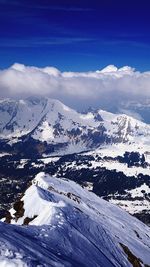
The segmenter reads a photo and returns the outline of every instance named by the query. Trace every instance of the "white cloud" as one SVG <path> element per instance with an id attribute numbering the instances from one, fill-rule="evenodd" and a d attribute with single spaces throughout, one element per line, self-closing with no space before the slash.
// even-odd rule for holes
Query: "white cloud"
<path id="1" fill-rule="evenodd" d="M 0 93 L 2 97 L 18 97 L 16 98 L 25 97 L 31 95 L 42 95 L 57 98 L 74 107 L 80 108 L 84 108 L 88 105 L 97 106 L 106 103 L 110 103 L 114 101 L 121 101 L 125 99 L 131 100 L 133 99 L 150 98 L 150 72 L 145 72 L 141 73 L 130 67 L 126 66 L 119 69 L 112 65 L 108 66 L 102 70 L 83 72 L 61 72 L 57 69 L 53 67 L 37 68 L 16 63 L 9 68 L 0 71 Z"/>

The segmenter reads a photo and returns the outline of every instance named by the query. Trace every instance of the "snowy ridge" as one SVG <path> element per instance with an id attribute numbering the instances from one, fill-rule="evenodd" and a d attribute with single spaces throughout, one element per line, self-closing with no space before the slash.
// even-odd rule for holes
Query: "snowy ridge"
<path id="1" fill-rule="evenodd" d="M 85 114 L 81 114 L 63 104 L 59 101 L 48 98 L 30 97 L 29 99 L 16 101 L 7 99 L 0 102 L 0 140 L 8 139 L 10 144 L 14 143 L 19 141 L 21 137 L 29 136 L 36 140 L 50 144 L 67 144 L 69 153 L 82 151 L 100 146 L 101 144 L 108 143 L 115 143 L 126 142 L 149 145 L 150 126 L 129 116 L 122 114 L 114 114 L 101 110 L 99 110 Z"/>
<path id="2" fill-rule="evenodd" d="M 23 197 L 20 203 L 24 203 L 19 210 L 14 204 L 15 209 L 10 209 L 11 219 L 11 223 L 16 225 L 10 225 L 0 224 L 0 245 L 1 249 L 0 266 L 10 266 L 10 262 L 16 266 L 60 266 L 69 267 L 73 266 L 114 267 L 134 266 L 133 262 L 137 261 L 140 266 L 148 266 L 145 264 L 150 264 L 150 229 L 145 225 L 119 208 L 101 199 L 94 194 L 84 189 L 75 183 L 66 179 L 57 179 L 43 173 L 39 173 L 35 178 Z M 28 226 L 19 226 L 18 224 L 26 224 L 28 216 Z M 39 209 L 36 208 L 39 204 Z"/>

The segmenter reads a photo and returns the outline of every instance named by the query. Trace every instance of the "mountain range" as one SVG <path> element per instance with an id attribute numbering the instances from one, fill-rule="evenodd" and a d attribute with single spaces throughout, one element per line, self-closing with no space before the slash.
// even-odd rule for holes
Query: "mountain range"
<path id="1" fill-rule="evenodd" d="M 94 149 L 102 145 L 109 144 L 119 144 L 117 143 L 133 144 L 145 146 L 149 146 L 150 126 L 144 123 L 124 114 L 114 114 L 101 110 L 92 111 L 85 114 L 83 114 L 69 108 L 57 100 L 47 98 L 35 97 L 31 97 L 27 99 L 15 101 L 16 100 L 5 99 L 0 102 L 0 132 L 1 152 L 10 152 L 15 153 L 15 151 L 23 153 L 28 153 L 27 144 L 34 143 L 34 149 L 37 154 L 36 156 L 40 156 L 44 153 L 51 153 L 60 154 L 60 150 L 64 154 L 81 152 L 84 151 Z M 28 154 L 32 154 L 31 149 Z M 26 147 L 22 147 L 24 143 Z"/>
<path id="2" fill-rule="evenodd" d="M 1 199 L 0 212 L 2 217 L 5 211 L 10 207 L 12 202 L 25 190 L 30 180 L 40 171 L 44 171 L 49 173 L 58 177 L 65 177 L 73 180 L 104 198 L 119 205 L 126 210 L 149 224 L 150 196 L 150 125 L 135 119 L 125 114 L 114 114 L 100 109 L 96 110 L 91 109 L 86 113 L 80 113 L 68 107 L 59 101 L 54 99 L 39 97 L 31 97 L 27 99 L 21 100 L 4 99 L 0 101 L 0 159 L 1 169 L 0 174 L 1 180 L 0 187 L 2 192 Z"/>
<path id="3" fill-rule="evenodd" d="M 112 113 L 99 109 L 90 109 L 86 112 L 80 113 L 68 107 L 59 101 L 45 97 L 32 97 L 20 100 L 4 99 L 0 101 L 0 216 L 1 220 L 0 227 L 1 234 L 0 241 L 1 252 L 0 257 L 0 266 L 60 266 L 89 266 L 102 267 L 121 266 L 146 267 L 150 266 L 150 259 L 149 228 L 145 224 L 150 225 L 150 125 L 125 114 Z M 138 218 L 145 223 L 140 222 Z"/>

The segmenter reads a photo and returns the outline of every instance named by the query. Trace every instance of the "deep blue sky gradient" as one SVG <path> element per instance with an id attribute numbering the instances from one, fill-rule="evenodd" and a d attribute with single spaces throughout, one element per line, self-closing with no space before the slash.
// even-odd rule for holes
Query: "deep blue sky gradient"
<path id="1" fill-rule="evenodd" d="M 6 68 L 15 62 L 22 63 L 26 65 L 34 65 L 42 67 L 47 65 L 54 66 L 62 70 L 83 71 L 100 69 L 111 63 L 119 67 L 125 65 L 129 65 L 141 71 L 150 70 L 150 0 L 119 0 L 102 0 L 96 1 L 92 0 L 88 1 L 80 0 L 57 0 L 53 1 L 49 0 L 0 0 L 0 68 Z"/>

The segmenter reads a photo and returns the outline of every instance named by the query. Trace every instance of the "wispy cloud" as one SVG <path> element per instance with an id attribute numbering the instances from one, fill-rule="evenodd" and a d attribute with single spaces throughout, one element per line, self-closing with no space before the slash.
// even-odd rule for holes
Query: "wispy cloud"
<path id="1" fill-rule="evenodd" d="M 0 47 L 7 47 L 11 48 L 16 47 L 20 48 L 31 47 L 40 47 L 56 45 L 65 45 L 69 44 L 82 43 L 94 41 L 95 40 L 91 38 L 73 37 L 54 37 L 50 38 L 46 37 L 48 38 L 28 38 L 24 39 L 20 38 L 15 39 L 1 38 L 0 41 Z"/>
<path id="2" fill-rule="evenodd" d="M 51 3 L 47 4 L 42 3 L 42 4 L 35 3 L 34 5 L 31 1 L 30 3 L 26 1 L 12 0 L 13 1 L 7 0 L 0 0 L 0 4 L 4 5 L 8 5 L 9 4 L 11 6 L 25 7 L 28 8 L 46 10 L 59 11 L 72 12 L 86 12 L 94 10 L 91 8 L 85 7 L 81 7 L 77 5 L 69 5 L 71 6 L 64 5 L 64 6 L 60 4 L 61 5 L 52 5 Z"/>
<path id="3" fill-rule="evenodd" d="M 37 5 L 33 6 L 32 7 L 40 9 L 43 9 L 55 11 L 60 11 L 71 12 L 69 11 L 78 12 L 84 12 L 91 11 L 94 9 L 84 7 L 80 7 L 74 6 L 71 7 L 67 6 L 69 7 L 65 6 L 59 6 L 43 5 L 38 5 L 36 6 Z"/>
<path id="4" fill-rule="evenodd" d="M 124 46 L 135 47 L 144 48 L 142 49 L 146 48 L 149 49 L 150 47 L 150 46 L 149 42 L 148 42 L 141 40 L 142 41 L 137 40 L 133 40 L 133 38 L 131 37 L 127 39 L 128 38 L 121 38 L 117 37 L 115 38 L 111 36 L 107 36 L 107 37 L 100 39 L 99 38 L 95 39 L 97 43 L 98 43 L 104 46 L 104 45 L 109 46 Z"/>
<path id="5" fill-rule="evenodd" d="M 75 35 L 71 36 L 69 32 L 65 32 L 66 36 L 62 36 L 48 37 L 38 37 L 32 38 L 34 37 L 22 38 L 10 38 L 12 39 L 6 38 L 0 38 L 0 47 L 16 47 L 20 48 L 29 47 L 40 47 L 58 45 L 56 46 L 63 45 L 67 45 L 81 43 L 88 43 L 95 44 L 101 46 L 109 46 L 107 47 L 114 46 L 127 46 L 141 48 L 150 49 L 150 44 L 142 41 L 126 40 L 125 38 L 124 40 L 120 39 L 112 39 L 112 37 L 100 38 L 92 36 L 83 37 Z M 56 25 L 56 31 L 58 30 L 58 32 L 62 30 L 60 27 L 59 30 Z"/>

